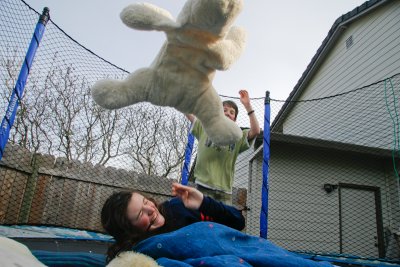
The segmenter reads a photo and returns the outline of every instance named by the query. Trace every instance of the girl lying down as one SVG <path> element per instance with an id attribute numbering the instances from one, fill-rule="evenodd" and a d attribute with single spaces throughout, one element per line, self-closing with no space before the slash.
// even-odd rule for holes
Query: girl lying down
<path id="1" fill-rule="evenodd" d="M 262 238 L 248 235 L 241 232 L 245 225 L 245 220 L 240 210 L 224 204 L 204 195 L 196 189 L 175 183 L 172 186 L 172 194 L 177 197 L 159 204 L 135 191 L 124 191 L 115 193 L 107 199 L 103 207 L 101 215 L 102 225 L 107 232 L 114 237 L 115 243 L 109 249 L 107 253 L 108 266 L 144 266 L 143 259 L 149 261 L 151 265 L 146 266 L 212 266 L 313 266 L 334 266 L 327 262 L 318 262 L 303 258 L 293 253 L 287 251 Z"/>

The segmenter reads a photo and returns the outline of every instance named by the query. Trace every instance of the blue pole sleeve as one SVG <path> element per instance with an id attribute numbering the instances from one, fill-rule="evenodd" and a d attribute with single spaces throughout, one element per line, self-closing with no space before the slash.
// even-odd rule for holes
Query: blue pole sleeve
<path id="1" fill-rule="evenodd" d="M 271 113 L 270 104 L 270 100 L 269 91 L 266 92 L 265 103 L 264 123 L 263 146 L 263 166 L 262 170 L 263 174 L 262 189 L 262 203 L 260 215 L 260 237 L 267 238 L 268 228 L 268 205 L 269 183 L 269 170 L 270 148 L 270 111 Z"/>
<path id="2" fill-rule="evenodd" d="M 22 100 L 24 89 L 32 64 L 33 60 L 41 39 L 44 33 L 45 27 L 49 18 L 49 8 L 44 8 L 42 15 L 41 15 L 37 24 L 32 38 L 21 69 L 15 86 L 10 98 L 8 106 L 4 117 L 1 124 L 0 133 L 0 160 L 2 159 L 7 142 L 9 137 L 10 130 L 14 122 L 16 114 L 19 104 Z"/>
<path id="3" fill-rule="evenodd" d="M 189 174 L 190 170 L 189 172 L 191 158 L 194 142 L 194 136 L 193 136 L 190 131 L 188 135 L 188 140 L 185 152 L 185 158 L 184 165 L 182 171 L 182 175 L 181 184 L 186 185 L 188 184 Z"/>

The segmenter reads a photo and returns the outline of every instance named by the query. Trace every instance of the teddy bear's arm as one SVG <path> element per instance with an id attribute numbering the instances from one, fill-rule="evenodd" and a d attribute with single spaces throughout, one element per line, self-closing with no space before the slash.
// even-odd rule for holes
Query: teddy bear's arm
<path id="1" fill-rule="evenodd" d="M 173 29 L 177 29 L 178 25 L 175 21 L 172 16 L 168 11 L 151 4 L 147 3 L 136 3 L 128 6 L 123 9 L 120 15 L 121 20 L 129 27 L 140 30 L 147 30 L 168 31 Z"/>
<path id="2" fill-rule="evenodd" d="M 233 26 L 228 33 L 225 39 L 221 40 L 222 41 L 217 42 L 210 47 L 210 54 L 211 56 L 207 62 L 207 66 L 219 70 L 227 70 L 239 57 L 244 49 L 246 36 L 246 33 L 244 29 L 239 27 Z"/>

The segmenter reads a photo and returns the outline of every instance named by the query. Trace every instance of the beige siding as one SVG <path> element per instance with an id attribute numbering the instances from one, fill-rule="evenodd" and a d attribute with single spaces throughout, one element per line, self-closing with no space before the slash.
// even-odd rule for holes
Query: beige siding
<path id="1" fill-rule="evenodd" d="M 246 188 L 246 190 L 248 185 L 249 167 L 249 159 L 251 154 L 254 153 L 254 148 L 252 147 L 247 150 L 243 152 L 238 156 L 235 167 L 234 179 L 234 183 L 233 186 L 237 188 Z"/>
<path id="2" fill-rule="evenodd" d="M 272 142 L 269 181 L 268 239 L 280 246 L 290 250 L 298 250 L 334 252 L 339 252 L 339 202 L 338 189 L 328 195 L 323 189 L 323 183 L 329 183 L 334 184 L 345 183 L 363 186 L 372 186 L 380 188 L 383 218 L 383 225 L 385 229 L 398 229 L 399 225 L 398 211 L 399 197 L 396 187 L 396 179 L 390 166 L 390 158 L 386 160 L 358 155 L 353 155 L 328 151 L 320 151 L 292 145 L 277 144 Z M 259 215 L 261 200 L 256 198 L 257 194 L 250 193 L 253 197 L 247 201 L 251 209 L 247 216 L 248 225 L 247 232 L 254 235 L 259 235 L 259 223 L 256 219 Z M 262 177 L 262 153 L 251 165 L 252 175 L 249 186 L 251 191 L 260 192 Z"/>
<path id="3" fill-rule="evenodd" d="M 248 190 L 247 199 L 247 204 L 250 209 L 247 213 L 247 217 L 246 221 L 247 221 L 246 233 L 257 236 L 261 235 L 260 234 L 260 222 L 261 200 L 262 176 L 262 154 L 259 153 L 256 159 L 250 162 L 249 170 L 250 170 Z"/>
<path id="4" fill-rule="evenodd" d="M 300 100 L 311 99 L 335 95 L 369 85 L 399 73 L 400 67 L 400 1 L 394 1 L 346 26 L 347 27 L 313 76 L 303 92 Z M 391 104 L 400 98 L 398 94 L 395 99 L 387 89 L 382 82 L 371 90 L 360 91 L 340 97 L 315 102 L 303 103 L 296 105 L 285 120 L 283 126 L 283 133 L 368 146 L 372 146 L 391 150 L 393 142 L 392 132 L 387 131 L 392 128 L 393 122 L 389 112 L 386 100 Z M 353 45 L 347 50 L 346 41 L 351 35 L 353 39 Z M 394 84 L 397 93 L 399 84 Z"/>
<path id="5" fill-rule="evenodd" d="M 398 73 L 400 69 L 400 1 L 393 1 L 392 3 L 381 8 L 370 14 L 361 18 L 346 26 L 347 28 L 335 44 L 321 66 L 313 77 L 302 97 L 304 99 L 309 99 L 327 96 L 345 92 L 367 85 L 386 78 Z M 353 44 L 348 50 L 346 47 L 346 41 L 351 35 L 353 39 Z"/>

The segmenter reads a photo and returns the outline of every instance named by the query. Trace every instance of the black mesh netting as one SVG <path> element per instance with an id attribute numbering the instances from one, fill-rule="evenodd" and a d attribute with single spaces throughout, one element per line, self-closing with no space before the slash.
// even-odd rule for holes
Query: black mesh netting
<path id="1" fill-rule="evenodd" d="M 170 197 L 171 181 L 180 179 L 183 166 L 189 123 L 183 115 L 171 108 L 159 107 L 145 103 L 114 111 L 101 110 L 91 99 L 90 88 L 97 80 L 107 77 L 121 79 L 127 76 L 128 72 L 106 61 L 72 39 L 50 19 L 47 25 L 33 64 L 0 167 L 0 224 L 54 225 L 82 229 L 102 231 L 98 214 L 104 201 L 111 193 L 122 188 L 134 188 L 144 192 L 160 201 Z M 349 254 L 363 257 L 399 259 L 400 211 L 399 182 L 399 122 L 400 74 L 384 80 L 359 88 L 347 88 L 343 94 L 304 101 L 288 102 L 271 99 L 271 156 L 269 164 L 268 238 L 279 245 L 293 251 L 321 254 Z M 2 0 L 0 7 L 0 110 L 5 111 L 40 14 L 20 0 Z M 259 235 L 263 154 L 262 147 L 263 137 L 259 136 L 253 147 L 240 155 L 236 166 L 234 196 L 234 204 L 245 209 L 247 224 L 246 233 Z M 261 127 L 264 122 L 264 98 L 251 100 Z M 249 127 L 249 120 L 245 110 L 239 109 L 238 126 Z M 239 98 L 221 96 L 221 100 L 232 99 L 239 104 Z M 192 157 L 192 164 L 196 153 L 195 146 Z"/>

